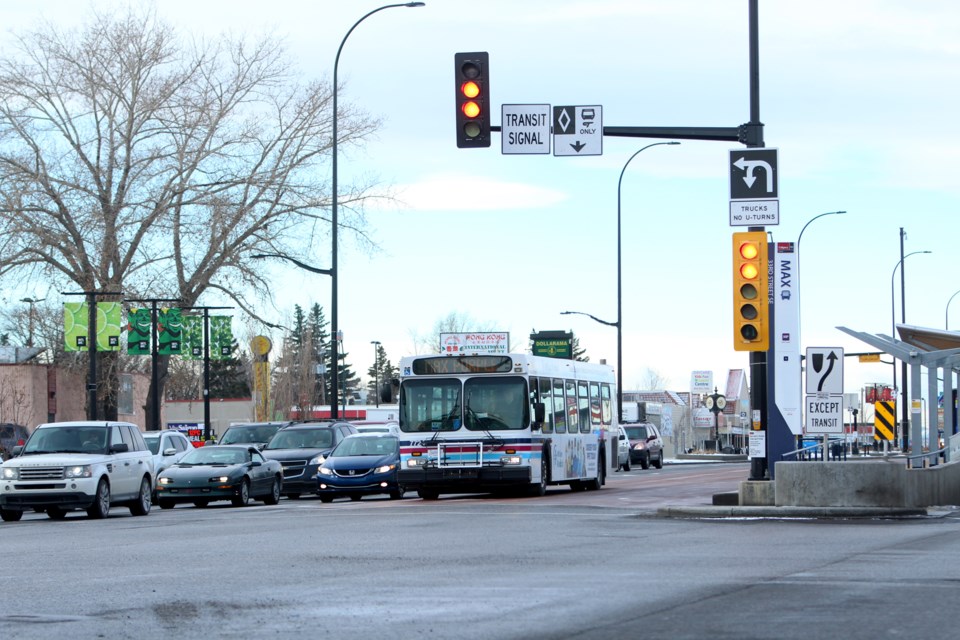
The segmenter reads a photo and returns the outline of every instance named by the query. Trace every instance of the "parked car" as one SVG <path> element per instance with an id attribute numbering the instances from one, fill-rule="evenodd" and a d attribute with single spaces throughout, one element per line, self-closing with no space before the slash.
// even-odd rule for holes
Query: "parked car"
<path id="1" fill-rule="evenodd" d="M 288 422 L 260 422 L 231 425 L 219 438 L 215 444 L 222 445 L 250 444 L 262 449 L 280 428 L 294 423 Z"/>
<path id="2" fill-rule="evenodd" d="M 631 450 L 629 438 L 623 426 L 618 427 L 618 462 L 617 471 L 623 470 L 626 471 L 631 471 Z"/>
<path id="3" fill-rule="evenodd" d="M 169 509 L 181 502 L 191 502 L 198 507 L 206 507 L 210 502 L 228 500 L 236 507 L 246 506 L 252 498 L 271 505 L 278 504 L 282 489 L 282 469 L 278 462 L 265 459 L 258 449 L 251 445 L 211 445 L 193 449 L 176 464 L 163 471 L 158 478 L 158 504 L 163 509 Z"/>
<path id="4" fill-rule="evenodd" d="M 181 432 L 174 430 L 163 430 L 161 431 L 150 431 L 143 434 L 144 439 L 153 456 L 155 475 L 159 476 L 161 472 L 178 461 L 194 448 L 189 439 Z M 156 504 L 156 487 L 154 487 L 153 500 Z"/>
<path id="5" fill-rule="evenodd" d="M 90 518 L 106 518 L 114 505 L 128 506 L 133 515 L 147 515 L 151 508 L 151 495 L 154 479 L 153 458 L 136 425 L 122 422 L 99 421 L 45 423 L 38 426 L 24 445 L 13 448 L 15 457 L 0 465 L 0 516 L 5 521 L 19 521 L 26 509 L 45 511 L 51 519 L 62 519 L 72 509 L 85 509 Z"/>
<path id="6" fill-rule="evenodd" d="M 279 430 L 262 450 L 263 455 L 269 459 L 278 461 L 282 465 L 284 495 L 291 499 L 298 499 L 302 493 L 316 494 L 317 490 L 317 471 L 325 459 L 338 444 L 350 435 L 357 433 L 356 428 L 348 422 L 334 421 L 318 421 L 292 424 Z"/>
<path id="7" fill-rule="evenodd" d="M 632 463 L 639 463 L 642 469 L 648 469 L 651 464 L 660 470 L 663 465 L 663 443 L 661 435 L 657 427 L 651 423 L 640 423 L 636 424 L 627 424 L 623 425 L 630 443 L 630 459 Z"/>
<path id="8" fill-rule="evenodd" d="M 347 496 L 352 500 L 359 500 L 365 495 L 386 493 L 393 499 L 402 499 L 404 492 L 404 488 L 398 484 L 397 473 L 399 466 L 399 439 L 392 434 L 378 433 L 370 433 L 351 436 L 343 440 L 323 463 L 319 470 L 317 488 L 321 501 L 328 503 L 340 496 Z"/>
<path id="9" fill-rule="evenodd" d="M 0 461 L 4 460 L 10 457 L 15 447 L 24 445 L 29 436 L 29 432 L 26 427 L 18 424 L 10 423 L 4 423 L 0 425 Z"/>

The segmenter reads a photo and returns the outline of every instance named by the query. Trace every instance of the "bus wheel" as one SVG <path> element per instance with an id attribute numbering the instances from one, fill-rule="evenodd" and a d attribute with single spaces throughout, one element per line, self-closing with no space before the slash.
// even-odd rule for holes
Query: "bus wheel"
<path id="1" fill-rule="evenodd" d="M 586 488 L 589 490 L 599 490 L 605 483 L 605 474 L 606 470 L 604 457 L 601 455 L 599 460 L 597 476 L 586 483 Z"/>
<path id="2" fill-rule="evenodd" d="M 541 456 L 541 471 L 540 481 L 536 484 L 532 485 L 529 491 L 530 495 L 536 497 L 540 497 L 545 496 L 548 479 L 548 459 L 544 451 Z"/>

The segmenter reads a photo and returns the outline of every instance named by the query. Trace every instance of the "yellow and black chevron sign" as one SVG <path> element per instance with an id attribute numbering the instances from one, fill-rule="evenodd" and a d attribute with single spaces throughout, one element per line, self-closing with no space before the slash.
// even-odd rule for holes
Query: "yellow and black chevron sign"
<path id="1" fill-rule="evenodd" d="M 875 403 L 875 426 L 874 439 L 878 441 L 882 440 L 893 441 L 894 437 L 896 408 L 896 403 L 892 401 L 879 401 Z"/>

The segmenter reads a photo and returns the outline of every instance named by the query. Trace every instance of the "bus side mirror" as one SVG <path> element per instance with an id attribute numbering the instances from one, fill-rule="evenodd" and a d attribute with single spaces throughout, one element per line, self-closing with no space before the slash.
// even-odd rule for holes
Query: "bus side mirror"
<path id="1" fill-rule="evenodd" d="M 534 430 L 542 430 L 543 424 L 545 420 L 545 404 L 542 402 L 535 402 L 533 405 L 534 416 L 533 425 L 532 424 Z"/>
<path id="2" fill-rule="evenodd" d="M 392 402 L 394 390 L 399 388 L 399 379 L 394 378 L 387 382 L 381 385 L 379 392 L 381 402 L 389 403 Z"/>

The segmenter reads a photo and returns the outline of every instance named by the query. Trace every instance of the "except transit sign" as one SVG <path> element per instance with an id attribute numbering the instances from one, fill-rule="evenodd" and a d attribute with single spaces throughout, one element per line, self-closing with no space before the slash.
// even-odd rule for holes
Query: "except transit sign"
<path id="1" fill-rule="evenodd" d="M 550 154 L 550 144 L 551 104 L 502 104 L 501 125 L 502 154 Z"/>
<path id="2" fill-rule="evenodd" d="M 839 347 L 809 347 L 806 351 L 805 365 L 806 371 L 806 400 L 805 404 L 806 426 L 806 434 L 844 434 L 843 415 L 843 366 L 844 350 Z"/>

